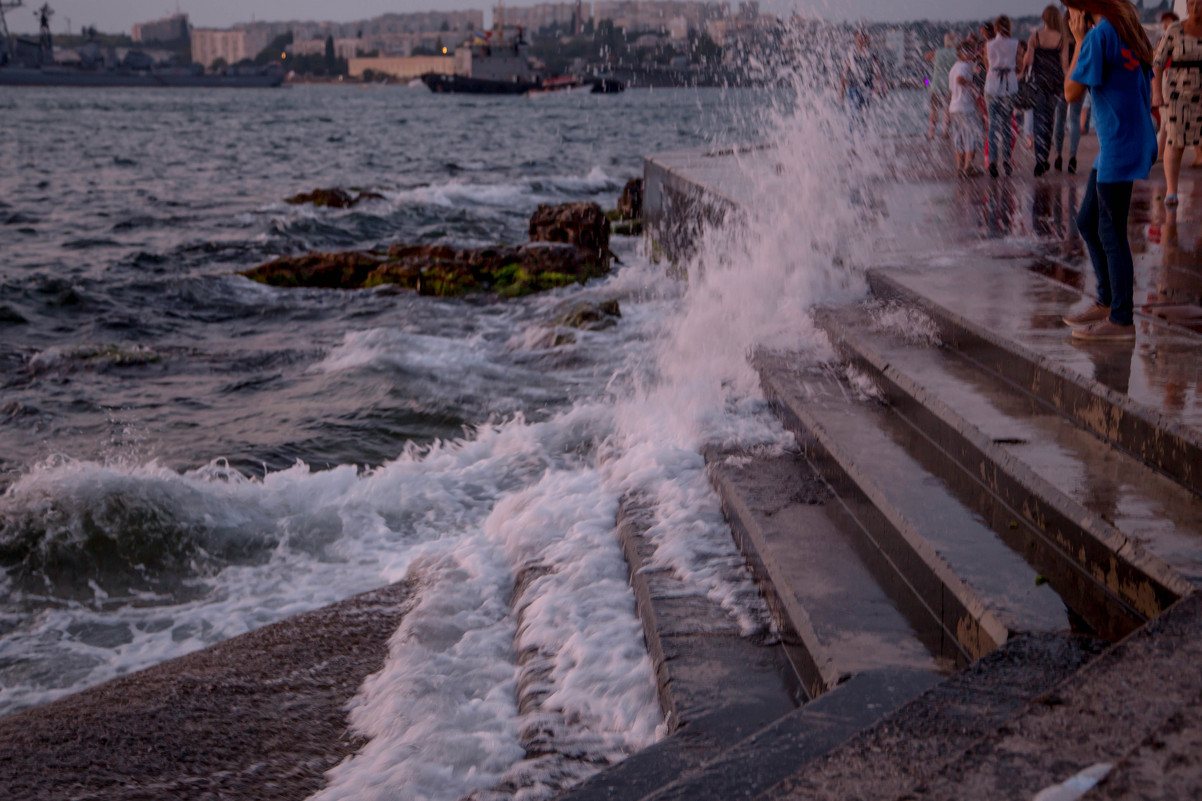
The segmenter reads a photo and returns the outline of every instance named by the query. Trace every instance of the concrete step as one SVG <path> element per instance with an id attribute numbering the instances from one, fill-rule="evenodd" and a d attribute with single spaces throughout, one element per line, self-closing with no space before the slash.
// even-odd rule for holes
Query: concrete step
<path id="1" fill-rule="evenodd" d="M 644 796 L 640 801 L 727 801 L 734 798 L 749 798 L 772 787 L 797 772 L 801 767 L 825 756 L 859 733 L 937 685 L 941 677 L 927 671 L 883 670 L 858 674 L 837 688 L 748 737 L 697 768 L 686 771 L 678 778 Z"/>
<path id="2" fill-rule="evenodd" d="M 785 649 L 811 699 L 827 693 L 857 674 L 903 669 L 932 673 L 951 671 L 955 662 L 937 659 L 938 642 L 924 644 L 923 633 L 931 628 L 929 620 L 907 618 L 922 607 L 873 547 L 854 548 L 856 541 L 843 536 L 827 513 L 828 505 L 838 503 L 827 485 L 797 453 L 770 457 L 712 451 L 707 453 L 710 475 L 735 536 L 774 615 Z"/>
<path id="3" fill-rule="evenodd" d="M 1032 695 L 1002 720 L 983 727 L 976 717 L 959 715 L 952 705 L 940 704 L 935 715 L 923 709 L 925 696 L 757 797 L 762 801 L 836 801 L 877 798 L 981 800 L 1032 798 L 1101 762 L 1113 766 L 1109 775 L 1083 799 L 1197 799 L 1199 786 L 1198 745 L 1202 740 L 1198 711 L 1202 708 L 1202 674 L 1194 668 L 1202 656 L 1202 595 L 1196 594 L 1184 599 L 1120 643 L 1066 672 L 1061 680 Z"/>
<path id="4" fill-rule="evenodd" d="M 933 320 L 940 340 L 991 372 L 1043 400 L 1099 436 L 1202 495 L 1202 402 L 1187 388 L 1202 385 L 1202 335 L 1144 314 L 1136 314 L 1137 341 L 1133 344 L 1084 344 L 1072 339 L 1060 317 L 1082 307 L 1090 301 L 1075 290 L 1013 264 L 984 259 L 958 265 L 952 282 L 945 273 L 898 269 L 868 271 L 869 284 L 879 298 L 901 300 L 920 309 Z"/>
<path id="5" fill-rule="evenodd" d="M 1003 645 L 1014 632 L 1067 632 L 1074 628 L 1067 608 L 1058 595 L 1040 579 L 1035 569 L 1008 545 L 1009 521 L 985 518 L 964 503 L 946 478 L 930 469 L 922 452 L 932 446 L 881 403 L 863 399 L 828 368 L 798 371 L 788 355 L 760 351 L 754 358 L 766 396 L 777 408 L 787 427 L 793 429 L 806 455 L 837 495 L 839 524 L 852 537 L 865 537 L 923 604 L 941 641 L 940 654 L 966 664 Z"/>
<path id="6" fill-rule="evenodd" d="M 1102 643 L 1087 638 L 1024 634 L 1013 639 L 997 651 L 952 676 L 826 754 L 798 765 L 791 775 L 762 792 L 738 796 L 763 801 L 847 801 L 851 799 L 959 799 L 971 797 L 954 791 L 933 795 L 926 791 L 926 783 L 965 758 L 983 741 L 1006 735 L 1015 721 L 1042 704 L 1054 703 L 1052 692 L 1097 661 Z M 1031 798 L 1033 794 L 999 792 L 984 799 Z M 1042 755 L 1054 759 L 1059 752 L 1057 743 L 1047 743 Z"/>
<path id="7" fill-rule="evenodd" d="M 1079 614 L 1107 639 L 1120 638 L 1191 591 L 1202 578 L 1202 498 L 1078 426 L 1049 405 L 985 370 L 953 349 L 939 347 L 907 330 L 882 323 L 897 318 L 897 309 L 883 309 L 879 305 L 819 312 L 819 320 L 848 360 L 875 381 L 896 413 L 931 441 L 938 454 L 973 478 L 967 494 L 978 497 L 980 512 L 1020 519 L 1021 549 Z"/>

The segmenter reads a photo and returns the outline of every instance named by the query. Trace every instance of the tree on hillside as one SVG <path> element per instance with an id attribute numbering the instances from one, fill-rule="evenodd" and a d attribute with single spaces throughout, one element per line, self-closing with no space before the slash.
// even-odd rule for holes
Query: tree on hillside
<path id="1" fill-rule="evenodd" d="M 254 65 L 263 66 L 273 62 L 281 60 L 281 55 L 293 41 L 293 33 L 290 31 L 276 37 L 254 57 Z"/>
<path id="2" fill-rule="evenodd" d="M 324 54 L 327 72 L 334 75 L 337 65 L 337 60 L 334 42 L 332 35 L 328 35 L 325 44 L 325 54 Z"/>

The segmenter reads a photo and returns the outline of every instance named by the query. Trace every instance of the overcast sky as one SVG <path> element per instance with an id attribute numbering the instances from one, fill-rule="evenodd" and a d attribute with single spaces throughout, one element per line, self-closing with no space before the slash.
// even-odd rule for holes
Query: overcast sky
<path id="1" fill-rule="evenodd" d="M 188 14 L 193 25 L 200 27 L 222 27 L 253 20 L 324 20 L 345 21 L 368 18 L 391 12 L 478 8 L 486 11 L 486 22 L 492 17 L 487 10 L 496 4 L 493 0 L 282 0 L 178 0 L 178 10 Z M 1002 13 L 1021 15 L 1040 12 L 1047 0 L 821 0 L 762 0 L 761 9 L 782 14 L 796 8 L 804 12 L 840 19 L 863 18 L 878 20 L 945 19 L 961 20 L 986 18 Z M 51 29 L 57 33 L 70 29 L 76 33 L 81 26 L 93 25 L 105 32 L 128 32 L 133 24 L 159 18 L 174 12 L 177 7 L 175 0 L 49 0 L 55 11 Z M 32 32 L 38 27 L 33 11 L 43 0 L 26 0 L 25 7 L 8 12 L 9 27 L 15 31 Z M 529 0 L 510 0 L 512 6 L 533 5 Z"/>

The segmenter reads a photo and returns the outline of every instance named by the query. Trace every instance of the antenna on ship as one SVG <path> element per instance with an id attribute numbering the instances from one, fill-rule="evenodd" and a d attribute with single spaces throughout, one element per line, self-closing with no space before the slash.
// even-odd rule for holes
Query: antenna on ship
<path id="1" fill-rule="evenodd" d="M 5 64 L 15 56 L 15 51 L 11 44 L 11 36 L 6 24 L 5 13 L 6 10 L 13 10 L 23 5 L 23 0 L 0 0 L 0 65 Z"/>
<path id="2" fill-rule="evenodd" d="M 44 3 L 42 7 L 33 13 L 39 20 L 40 30 L 39 43 L 44 53 L 53 61 L 53 48 L 50 27 L 50 20 L 54 13 L 48 3 Z"/>

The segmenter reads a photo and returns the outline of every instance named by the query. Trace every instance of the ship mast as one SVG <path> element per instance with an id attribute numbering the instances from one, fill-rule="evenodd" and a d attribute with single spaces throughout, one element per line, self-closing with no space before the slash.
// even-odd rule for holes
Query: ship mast
<path id="1" fill-rule="evenodd" d="M 498 0 L 497 11 L 496 27 L 498 34 L 498 44 L 503 44 L 504 40 L 503 0 Z"/>
<path id="2" fill-rule="evenodd" d="M 10 33 L 7 27 L 5 16 L 5 11 L 20 8 L 23 4 L 23 0 L 0 0 L 0 64 L 4 63 L 7 59 L 15 57 L 15 50 L 11 44 Z"/>

